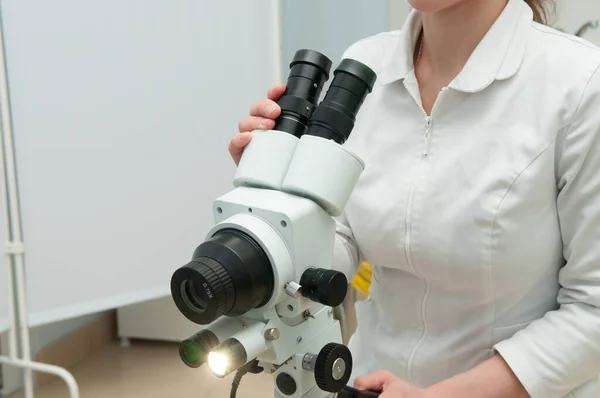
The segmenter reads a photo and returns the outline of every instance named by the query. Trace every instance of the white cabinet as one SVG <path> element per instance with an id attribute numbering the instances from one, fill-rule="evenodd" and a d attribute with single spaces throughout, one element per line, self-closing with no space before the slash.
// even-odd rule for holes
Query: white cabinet
<path id="1" fill-rule="evenodd" d="M 124 307 L 117 310 L 118 328 L 118 334 L 121 339 L 140 339 L 179 342 L 201 330 L 203 327 L 188 320 L 180 313 L 170 296 Z"/>

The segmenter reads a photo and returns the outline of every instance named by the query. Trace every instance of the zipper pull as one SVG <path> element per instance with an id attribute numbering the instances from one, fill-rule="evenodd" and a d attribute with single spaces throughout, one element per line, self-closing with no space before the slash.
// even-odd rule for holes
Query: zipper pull
<path id="1" fill-rule="evenodd" d="M 426 122 L 425 141 L 425 147 L 423 152 L 423 156 L 428 156 L 429 149 L 430 135 L 430 131 L 432 123 L 432 119 L 431 116 L 427 116 L 426 118 Z"/>

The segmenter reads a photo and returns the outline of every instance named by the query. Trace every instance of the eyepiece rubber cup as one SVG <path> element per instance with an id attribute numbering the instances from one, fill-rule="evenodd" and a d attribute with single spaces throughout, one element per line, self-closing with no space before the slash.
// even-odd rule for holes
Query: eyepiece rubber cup
<path id="1" fill-rule="evenodd" d="M 323 74 L 327 76 L 329 75 L 332 65 L 332 61 L 326 56 L 316 51 L 307 49 L 303 49 L 296 52 L 292 61 L 290 64 L 290 68 L 300 63 L 308 64 L 317 67 L 321 69 Z"/>
<path id="2" fill-rule="evenodd" d="M 372 92 L 377 78 L 376 73 L 366 65 L 353 59 L 344 59 L 334 72 L 334 78 L 325 97 L 313 113 L 306 134 L 333 140 L 342 145 L 349 137 L 354 127 L 356 116 L 368 94 Z"/>
<path id="3" fill-rule="evenodd" d="M 281 109 L 281 113 L 275 122 L 274 130 L 286 132 L 300 138 L 305 133 L 310 119 L 316 107 L 324 85 L 328 79 L 332 64 L 331 60 L 321 53 L 311 50 L 304 49 L 296 52 L 290 66 L 290 70 L 286 86 L 286 90 L 277 102 Z"/>

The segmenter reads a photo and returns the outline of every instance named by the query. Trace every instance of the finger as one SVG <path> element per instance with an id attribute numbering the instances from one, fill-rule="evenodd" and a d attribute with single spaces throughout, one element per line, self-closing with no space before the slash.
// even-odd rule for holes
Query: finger
<path id="1" fill-rule="evenodd" d="M 279 116 L 280 108 L 278 104 L 274 101 L 270 99 L 264 99 L 256 102 L 251 106 L 250 113 L 251 116 L 265 117 L 268 118 L 273 119 Z"/>
<path id="2" fill-rule="evenodd" d="M 286 89 L 286 85 L 284 84 L 276 84 L 268 91 L 267 98 L 273 101 L 276 101 L 282 96 Z"/>
<path id="3" fill-rule="evenodd" d="M 354 383 L 356 388 L 362 390 L 366 390 L 381 391 L 385 385 L 392 383 L 396 378 L 391 372 L 383 370 L 356 378 Z"/>
<path id="4" fill-rule="evenodd" d="M 239 133 L 244 132 L 248 132 L 256 130 L 271 129 L 275 126 L 274 120 L 266 118 L 255 116 L 248 116 L 239 121 L 238 127 Z"/>
<path id="5" fill-rule="evenodd" d="M 245 148 L 251 139 L 251 132 L 243 132 L 235 135 L 230 142 L 228 149 L 232 157 L 241 156 Z"/>

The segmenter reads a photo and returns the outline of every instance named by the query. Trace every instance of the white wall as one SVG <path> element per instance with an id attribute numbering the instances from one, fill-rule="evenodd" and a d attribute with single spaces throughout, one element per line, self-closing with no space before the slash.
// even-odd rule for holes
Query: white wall
<path id="1" fill-rule="evenodd" d="M 283 53 L 284 59 L 283 65 L 284 69 L 283 76 L 287 76 L 289 63 L 297 49 L 308 48 L 325 53 L 333 62 L 332 71 L 339 62 L 343 53 L 350 44 L 363 38 L 388 30 L 389 26 L 388 15 L 388 0 L 327 0 L 312 0 L 292 1 L 282 0 Z"/>
<path id="2" fill-rule="evenodd" d="M 189 257 L 212 225 L 212 200 L 231 188 L 234 166 L 227 152 L 228 141 L 237 129 L 237 121 L 276 79 L 272 8 L 269 3 L 238 2 L 234 8 L 223 2 L 188 0 L 169 2 L 158 0 L 104 1 L 54 0 L 31 0 L 4 3 L 3 16 L 6 34 L 8 65 L 26 252 L 30 325 L 37 326 L 167 295 L 172 271 L 189 261 Z"/>
<path id="3" fill-rule="evenodd" d="M 596 0 L 558 0 L 557 5 L 557 13 L 555 26 L 566 32 L 573 34 L 582 26 L 587 22 L 592 20 L 596 21 L 600 21 L 600 1 Z M 594 30 L 590 30 L 583 37 L 596 45 L 600 45 L 600 28 Z"/>
<path id="4" fill-rule="evenodd" d="M 1 3 L 7 43 L 7 53 L 27 261 L 32 349 L 34 353 L 100 316 L 104 310 L 168 294 L 171 271 L 187 262 L 196 244 L 202 241 L 212 223 L 211 200 L 232 187 L 233 166 L 226 147 L 251 102 L 264 95 L 266 88 L 278 80 L 272 2 L 236 2 L 234 7 L 226 3 L 207 0 L 183 0 L 171 3 L 160 0 L 91 0 L 26 0 Z M 0 334 L 6 326 L 5 278 L 0 277 Z"/>

